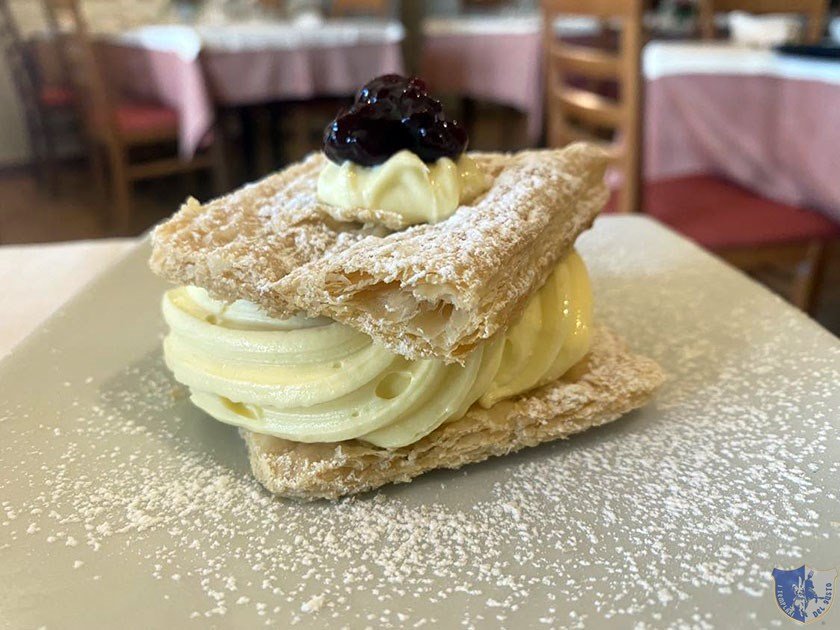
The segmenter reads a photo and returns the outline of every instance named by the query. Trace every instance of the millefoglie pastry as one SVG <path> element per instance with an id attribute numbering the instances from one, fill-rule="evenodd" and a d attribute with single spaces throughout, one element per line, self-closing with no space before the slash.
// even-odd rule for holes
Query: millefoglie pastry
<path id="1" fill-rule="evenodd" d="M 467 134 L 426 91 L 422 81 L 387 74 L 364 85 L 351 106 L 326 128 L 324 151 L 204 206 L 192 199 L 153 233 L 152 270 L 180 286 L 165 293 L 162 309 L 170 331 L 164 342 L 165 360 L 177 379 L 189 388 L 192 402 L 216 419 L 241 427 L 255 475 L 268 490 L 284 496 L 334 498 L 410 479 L 434 468 L 453 468 L 569 435 L 610 421 L 646 403 L 664 376 L 653 360 L 629 353 L 619 337 L 592 322 L 592 298 L 586 268 L 573 246 L 578 235 L 590 225 L 609 195 L 603 181 L 606 159 L 601 150 L 579 143 L 560 150 L 534 150 L 512 154 L 466 154 Z"/>

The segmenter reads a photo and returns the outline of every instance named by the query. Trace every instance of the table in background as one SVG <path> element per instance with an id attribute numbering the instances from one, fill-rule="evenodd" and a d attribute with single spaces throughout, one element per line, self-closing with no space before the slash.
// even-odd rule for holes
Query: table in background
<path id="1" fill-rule="evenodd" d="M 644 50 L 643 64 L 646 78 L 645 145 L 646 178 L 655 179 L 705 173 L 723 175 L 750 189 L 783 202 L 818 209 L 840 221 L 840 136 L 837 131 L 840 108 L 840 63 L 815 59 L 781 56 L 771 51 L 745 48 L 725 43 L 651 42 Z"/>
<path id="2" fill-rule="evenodd" d="M 243 23 L 214 26 L 196 26 L 152 25 L 112 36 L 103 44 L 109 75 L 122 91 L 135 97 L 162 102 L 178 112 L 181 123 L 181 154 L 191 156 L 214 123 L 216 106 L 259 105 L 277 101 L 350 95 L 371 77 L 389 72 L 403 72 L 401 43 L 405 33 L 400 23 L 363 20 L 329 20 L 314 28 L 289 22 Z"/>
<path id="3" fill-rule="evenodd" d="M 543 132 L 543 83 L 542 16 L 538 13 L 510 13 L 500 12 L 426 18 L 423 24 L 424 42 L 421 63 L 421 74 L 433 90 L 510 106 L 527 116 L 528 138 L 531 144 L 538 144 Z M 552 26 L 557 37 L 584 45 L 596 45 L 596 41 L 616 27 L 612 20 L 603 21 L 595 17 L 567 15 L 557 18 Z M 645 14 L 645 26 L 650 36 L 659 39 L 682 39 L 691 35 L 690 26 L 671 24 L 655 11 Z"/>
<path id="4" fill-rule="evenodd" d="M 536 144 L 542 131 L 541 20 L 539 14 L 529 15 L 492 15 L 431 18 L 424 21 L 423 30 L 424 40 L 421 63 L 421 74 L 434 92 L 451 94 L 510 106 L 526 114 L 529 141 Z"/>

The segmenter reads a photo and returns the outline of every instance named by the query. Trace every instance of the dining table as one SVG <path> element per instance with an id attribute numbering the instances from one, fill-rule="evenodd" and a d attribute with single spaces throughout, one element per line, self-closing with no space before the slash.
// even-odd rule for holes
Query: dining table
<path id="1" fill-rule="evenodd" d="M 542 130 L 541 21 L 539 14 L 510 15 L 502 14 L 435 16 L 425 19 L 422 26 L 423 44 L 420 65 L 422 76 L 436 93 L 449 94 L 510 106 L 526 115 L 528 140 L 532 143 L 538 142 Z"/>
<path id="2" fill-rule="evenodd" d="M 128 97 L 162 103 L 175 110 L 179 119 L 179 147 L 182 157 L 189 158 L 196 152 L 213 127 L 218 108 L 260 105 L 274 102 L 352 95 L 358 87 L 372 77 L 390 72 L 404 72 L 401 45 L 405 31 L 398 21 L 347 18 L 308 22 L 281 20 L 188 25 L 172 24 L 152 24 L 100 37 L 99 44 L 107 75 L 115 89 Z"/>
<path id="3" fill-rule="evenodd" d="M 253 477 L 237 428 L 210 421 L 170 377 L 161 354 L 160 296 L 169 285 L 148 270 L 150 243 L 139 240 L 89 284 L 0 362 L 0 577 L 4 586 L 0 609 L 3 629 L 238 628 L 412 627 L 781 628 L 785 618 L 776 605 L 773 570 L 810 565 L 826 571 L 840 566 L 840 507 L 836 487 L 840 449 L 840 341 L 809 318 L 715 257 L 645 216 L 604 216 L 576 242 L 592 278 L 597 320 L 625 338 L 632 350 L 654 358 L 669 376 L 653 402 L 624 418 L 574 437 L 452 471 L 442 470 L 350 500 L 310 502 L 280 500 L 263 490 Z M 36 247 L 0 262 L 41 268 L 36 276 L 21 267 L 14 282 L 30 281 L 30 292 L 15 291 L 15 301 L 62 289 L 45 269 L 64 277 L 61 260 L 84 260 L 89 244 Z M 821 627 L 836 627 L 836 606 Z M 41 318 L 44 309 L 29 308 L 30 318 Z M 10 278 L 0 280 L 6 299 Z M 3 308 L 0 331 L 10 320 Z"/>
<path id="4" fill-rule="evenodd" d="M 693 40 L 648 14 L 644 20 L 651 39 L 641 52 L 645 84 L 644 135 L 645 177 L 651 181 L 687 175 L 718 174 L 774 200 L 815 209 L 840 221 L 840 179 L 835 175 L 840 161 L 840 143 L 835 132 L 836 112 L 840 111 L 840 61 L 801 57 L 731 42 Z M 512 106 L 526 115 L 529 142 L 537 144 L 543 131 L 542 22 L 538 13 L 432 16 L 423 23 L 422 73 L 434 90 Z M 559 37 L 581 41 L 598 36 L 604 24 L 595 18 L 562 16 L 552 26 Z M 840 20 L 834 20 L 831 29 L 840 33 Z"/>
<path id="5" fill-rule="evenodd" d="M 2 324 L 0 328 L 0 360 L 4 357 L 59 308 L 81 291 L 105 270 L 138 245 L 139 239 L 122 238 L 75 241 L 67 242 L 0 246 L 0 285 L 4 298 Z"/>
<path id="6" fill-rule="evenodd" d="M 528 140 L 532 145 L 540 142 L 543 129 L 543 19 L 538 11 L 501 10 L 453 14 L 430 15 L 422 23 L 423 45 L 420 64 L 421 74 L 434 91 L 510 106 L 525 115 Z M 564 40 L 586 45 L 601 37 L 605 28 L 616 28 L 617 22 L 584 15 L 560 15 L 552 24 L 554 35 Z M 659 38 L 673 39 L 686 37 L 692 30 L 691 23 L 675 23 L 659 12 L 649 11 L 644 16 L 645 28 Z"/>
<path id="7" fill-rule="evenodd" d="M 837 127 L 840 104 L 840 61 L 782 54 L 766 48 L 753 48 L 726 42 L 676 42 L 652 41 L 642 51 L 646 87 L 644 151 L 646 179 L 655 180 L 689 175 L 718 174 L 774 200 L 818 210 L 840 222 L 840 136 Z"/>

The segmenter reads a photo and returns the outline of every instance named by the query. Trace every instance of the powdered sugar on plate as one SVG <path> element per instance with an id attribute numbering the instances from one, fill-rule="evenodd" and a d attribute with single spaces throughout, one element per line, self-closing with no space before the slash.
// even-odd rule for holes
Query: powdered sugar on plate
<path id="1" fill-rule="evenodd" d="M 237 434 L 194 410 L 168 374 L 151 338 L 148 354 L 104 379 L 66 369 L 53 383 L 64 404 L 43 404 L 14 390 L 0 406 L 0 577 L 13 576 L 21 597 L 0 601 L 0 613 L 16 627 L 106 626 L 109 606 L 132 610 L 129 623 L 218 626 L 375 627 L 765 627 L 780 619 L 770 591 L 773 566 L 839 566 L 840 351 L 837 340 L 757 287 L 644 220 L 606 221 L 582 239 L 580 248 L 595 278 L 597 315 L 622 334 L 634 349 L 659 360 L 670 379 L 651 407 L 560 444 L 548 445 L 459 471 L 434 472 L 411 484 L 336 503 L 303 504 L 272 498 L 251 478 Z M 31 594 L 61 583 L 57 596 L 80 601 L 54 615 L 53 606 L 26 604 Z M 123 598 L 125 588 L 142 594 L 142 601 Z M 11 369 L 0 380 L 15 383 Z"/>

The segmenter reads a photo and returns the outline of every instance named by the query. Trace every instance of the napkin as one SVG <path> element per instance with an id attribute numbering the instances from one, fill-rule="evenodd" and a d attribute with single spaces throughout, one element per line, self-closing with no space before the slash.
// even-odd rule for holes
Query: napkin
<path id="1" fill-rule="evenodd" d="M 831 20 L 829 24 L 829 31 L 830 37 L 834 43 L 840 44 L 840 17 Z"/>
<path id="2" fill-rule="evenodd" d="M 787 43 L 792 43 L 800 40 L 802 32 L 802 22 L 798 16 L 790 14 L 770 14 L 757 16 L 736 10 L 729 15 L 730 38 L 736 43 L 759 48 L 768 48 Z"/>

